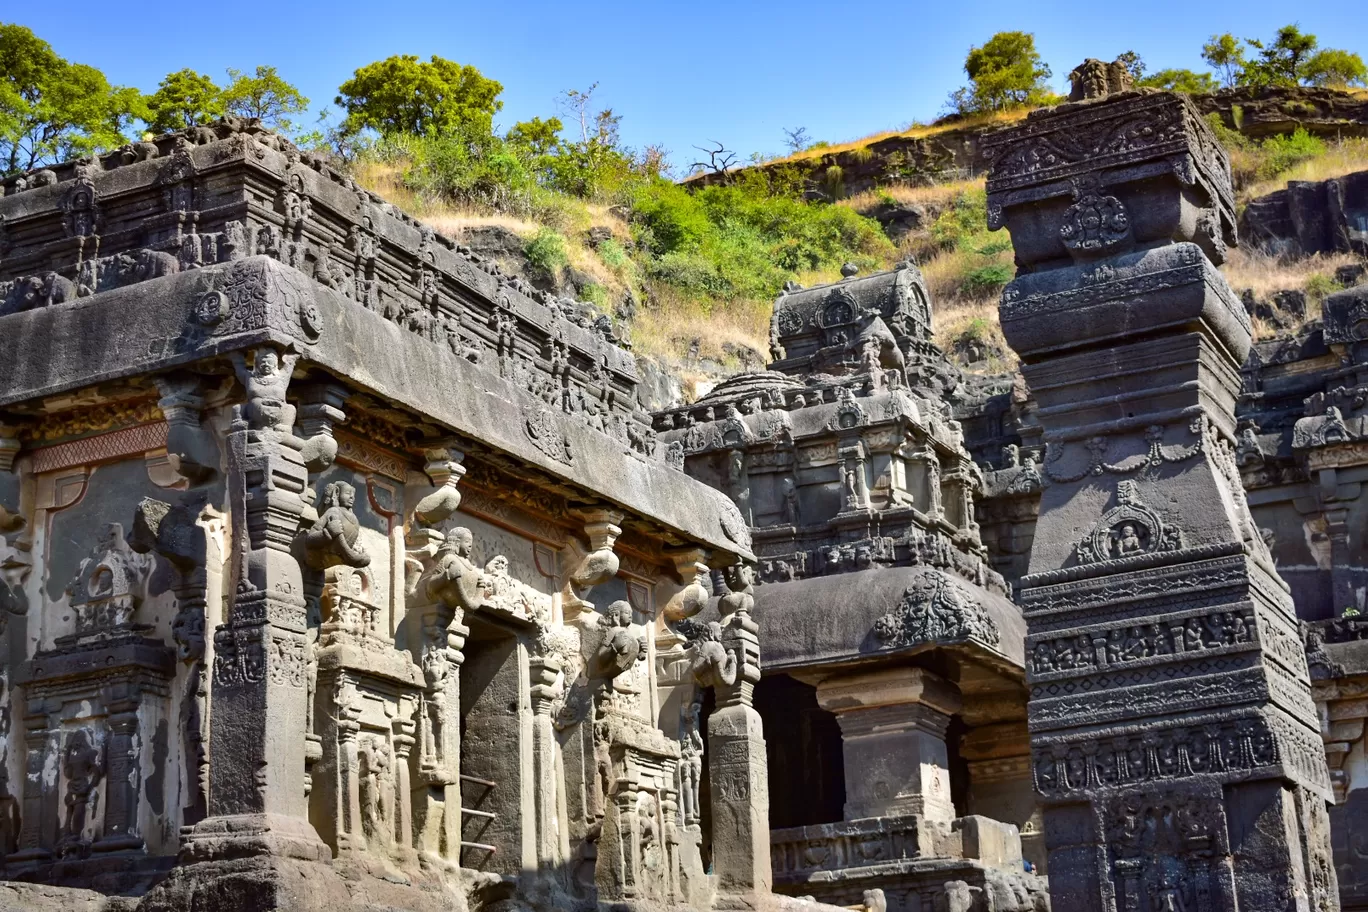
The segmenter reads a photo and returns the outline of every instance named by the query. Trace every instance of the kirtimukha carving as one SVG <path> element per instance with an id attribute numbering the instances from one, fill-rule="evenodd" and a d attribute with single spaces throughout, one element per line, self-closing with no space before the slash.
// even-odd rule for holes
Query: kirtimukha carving
<path id="1" fill-rule="evenodd" d="M 937 570 L 923 569 L 914 577 L 897 610 L 880 618 L 875 625 L 875 635 L 889 648 L 903 648 L 921 644 L 972 638 L 991 646 L 997 646 L 1001 639 L 1000 629 L 978 601 L 962 592 L 950 576 Z"/>

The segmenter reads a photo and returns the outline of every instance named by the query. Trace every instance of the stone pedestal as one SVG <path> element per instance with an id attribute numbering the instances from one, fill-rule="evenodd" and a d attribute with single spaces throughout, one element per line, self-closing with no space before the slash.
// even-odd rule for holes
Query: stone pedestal
<path id="1" fill-rule="evenodd" d="M 1216 269 L 1234 240 L 1233 199 L 1225 154 L 1184 95 L 1129 93 L 1043 112 L 985 143 L 994 163 L 988 184 L 989 224 L 1010 229 L 1021 274 L 1005 289 L 1000 310 L 1006 339 L 1023 358 L 1023 373 L 1037 400 L 1046 445 L 1045 484 L 1030 566 L 1018 597 L 1028 624 L 1029 717 L 1035 787 L 1042 800 L 1052 896 L 1057 907 L 1084 912 L 1219 908 L 1338 909 L 1325 809 L 1329 783 L 1292 601 L 1248 509 L 1235 462 L 1234 406 L 1251 332 L 1248 315 Z"/>
<path id="2" fill-rule="evenodd" d="M 824 680 L 816 690 L 821 707 L 836 714 L 842 731 L 846 787 L 845 819 L 849 820 L 885 816 L 917 815 L 948 825 L 956 816 L 952 805 L 945 734 L 952 715 L 960 710 L 960 696 L 955 687 L 935 674 L 920 668 L 899 668 Z"/>

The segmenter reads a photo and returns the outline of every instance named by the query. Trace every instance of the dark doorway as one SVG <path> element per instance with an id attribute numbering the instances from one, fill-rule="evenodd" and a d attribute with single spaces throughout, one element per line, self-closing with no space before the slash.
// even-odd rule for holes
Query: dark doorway
<path id="1" fill-rule="evenodd" d="M 835 716 L 818 705 L 815 688 L 782 674 L 766 674 L 757 686 L 754 695 L 755 707 L 762 717 L 766 742 L 770 790 L 770 828 L 777 829 L 835 822 L 843 820 L 845 799 L 843 750 L 840 728 Z"/>

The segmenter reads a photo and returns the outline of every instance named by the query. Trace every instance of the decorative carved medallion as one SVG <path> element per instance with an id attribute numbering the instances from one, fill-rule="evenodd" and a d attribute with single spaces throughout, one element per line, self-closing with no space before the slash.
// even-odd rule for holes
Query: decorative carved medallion
<path id="1" fill-rule="evenodd" d="M 832 292 L 821 313 L 821 325 L 825 328 L 847 324 L 855 321 L 856 303 L 850 292 L 844 288 L 839 288 Z"/>
<path id="2" fill-rule="evenodd" d="M 1166 523 L 1158 512 L 1140 501 L 1137 484 L 1131 480 L 1123 480 L 1118 485 L 1116 506 L 1106 512 L 1092 529 L 1074 546 L 1078 564 L 1089 564 L 1152 553 L 1178 550 L 1182 547 L 1181 530 Z"/>
<path id="3" fill-rule="evenodd" d="M 1060 237 L 1067 248 L 1076 253 L 1098 254 L 1123 243 L 1130 238 L 1130 222 L 1124 206 L 1117 198 L 1088 191 L 1066 210 L 1060 230 Z"/>

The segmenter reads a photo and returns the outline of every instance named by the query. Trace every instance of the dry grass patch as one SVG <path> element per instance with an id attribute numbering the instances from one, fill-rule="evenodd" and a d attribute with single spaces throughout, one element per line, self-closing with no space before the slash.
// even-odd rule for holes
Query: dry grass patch
<path id="1" fill-rule="evenodd" d="M 772 301 L 740 299 L 708 306 L 680 294 L 671 288 L 656 284 L 650 289 L 652 305 L 640 309 L 633 324 L 633 343 L 636 350 L 668 362 L 676 363 L 696 349 L 697 357 L 737 367 L 736 359 L 724 346 L 747 346 L 768 360 L 768 334 Z"/>
<path id="2" fill-rule="evenodd" d="M 1356 172 L 1368 170 L 1368 138 L 1346 138 L 1330 144 L 1324 154 L 1300 163 L 1272 179 L 1253 183 L 1245 189 L 1242 195 L 1247 199 L 1252 199 L 1284 189 L 1289 181 L 1323 181 Z"/>
<path id="3" fill-rule="evenodd" d="M 1294 290 L 1308 292 L 1308 299 L 1323 293 L 1325 279 L 1333 280 L 1334 273 L 1340 267 L 1360 262 L 1356 256 L 1347 253 L 1319 254 L 1310 257 L 1288 260 L 1266 254 L 1257 250 L 1235 249 L 1230 255 L 1222 269 L 1228 283 L 1239 295 L 1251 289 L 1256 299 L 1267 300 L 1279 291 Z"/>
<path id="4" fill-rule="evenodd" d="M 935 212 L 948 208 L 961 194 L 984 187 L 984 179 L 980 177 L 955 181 L 922 185 L 894 184 L 863 192 L 838 201 L 837 205 L 846 206 L 861 214 L 866 214 L 889 202 L 923 206 Z"/>
<path id="5" fill-rule="evenodd" d="M 976 365 L 976 370 L 993 374 L 1016 369 L 1018 359 L 1005 340 L 999 320 L 997 296 L 973 301 L 963 301 L 950 308 L 941 307 L 933 316 L 936 343 L 955 361 L 964 367 L 964 360 L 957 349 L 970 342 L 978 342 L 990 353 L 985 362 Z"/>
<path id="6" fill-rule="evenodd" d="M 1005 125 L 1021 121 L 1031 112 L 1032 108 L 1017 108 L 967 117 L 951 121 L 941 121 L 928 125 L 914 125 L 901 129 L 885 130 L 850 141 L 799 151 L 785 157 L 766 161 L 763 165 L 790 163 L 809 160 L 864 148 L 885 140 L 896 138 L 921 139 L 960 129 L 972 129 L 993 125 Z"/>

